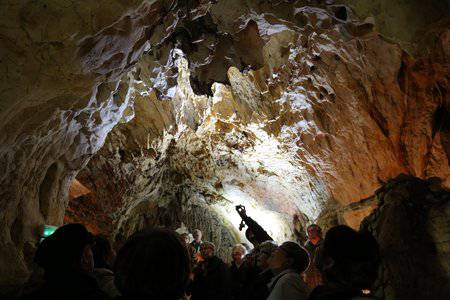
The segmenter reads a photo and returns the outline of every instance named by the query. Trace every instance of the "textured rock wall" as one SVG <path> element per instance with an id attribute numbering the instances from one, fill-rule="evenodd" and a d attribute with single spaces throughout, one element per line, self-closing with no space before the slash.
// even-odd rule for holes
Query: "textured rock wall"
<path id="1" fill-rule="evenodd" d="M 414 56 L 421 56 L 438 55 L 436 44 L 439 44 L 439 37 L 444 27 L 440 27 L 447 21 L 443 21 L 448 17 L 449 3 L 445 1 L 433 0 L 425 2 L 414 0 L 409 1 L 395 0 L 380 0 L 376 1 L 366 0 L 339 0 L 335 2 L 349 6 L 362 18 L 374 18 L 376 25 L 376 30 L 391 40 L 401 45 L 401 47 Z"/>
<path id="2" fill-rule="evenodd" d="M 362 222 L 362 230 L 368 230 L 378 239 L 382 261 L 380 276 L 376 285 L 376 294 L 383 299 L 445 299 L 450 291 L 449 269 L 450 253 L 449 211 L 450 197 L 450 190 L 442 190 L 438 185 L 407 176 L 400 176 L 377 191 L 375 198 L 379 206 L 373 213 Z"/>
<path id="3" fill-rule="evenodd" d="M 164 6 L 155 4 L 151 1 L 129 1 L 124 3 L 105 1 L 62 2 L 58 1 L 3 1 L 0 5 L 1 72 L 0 89 L 0 195 L 1 199 L 0 224 L 0 286 L 19 284 L 29 274 L 25 259 L 29 258 L 37 239 L 37 226 L 41 224 L 62 224 L 69 187 L 77 173 L 103 144 L 107 134 L 122 117 L 130 102 L 128 95 L 129 81 L 127 73 L 144 49 L 152 27 L 162 14 Z"/>
<path id="4" fill-rule="evenodd" d="M 240 222 L 232 206 L 244 202 L 266 229 L 280 228 L 271 233 L 280 241 L 292 237 L 290 222 L 294 214 L 305 216 L 305 222 L 317 220 L 327 227 L 339 221 L 358 228 L 360 220 L 370 213 L 375 205 L 364 201 L 356 205 L 352 204 L 371 195 L 383 183 L 401 173 L 407 173 L 423 178 L 440 177 L 445 187 L 450 185 L 447 149 L 448 129 L 447 65 L 442 54 L 447 47 L 444 34 L 433 59 L 415 59 L 395 44 L 386 40 L 376 32 L 370 20 L 362 21 L 344 6 L 305 7 L 282 3 L 277 6 L 233 2 L 206 4 L 171 27 L 171 38 L 161 39 L 139 62 L 136 77 L 136 116 L 131 122 L 117 126 L 108 138 L 105 146 L 80 175 L 79 179 L 87 184 L 113 187 L 101 189 L 98 201 L 108 203 L 112 197 L 123 200 L 116 206 L 119 232 L 127 236 L 145 213 L 137 205 L 166 207 L 170 205 L 197 201 L 223 212 L 223 216 L 235 226 Z M 220 237 L 211 236 L 214 241 L 220 241 Z"/>
<path id="5" fill-rule="evenodd" d="M 41 223 L 62 224 L 70 183 L 107 139 L 104 147 L 77 179 L 91 192 L 74 198 L 72 220 L 81 219 L 100 231 L 112 232 L 122 239 L 140 226 L 183 222 L 191 227 L 200 226 L 203 219 L 194 219 L 197 214 L 215 216 L 205 227 L 217 243 L 224 239 L 228 245 L 242 237 L 232 228 L 238 221 L 232 205 L 244 202 L 252 215 L 266 227 L 277 240 L 291 237 L 290 219 L 293 214 L 301 215 L 303 222 L 334 214 L 335 208 L 369 196 L 383 182 L 403 171 L 424 178 L 439 176 L 448 187 L 449 124 L 447 86 L 448 32 L 445 26 L 432 26 L 433 56 L 416 60 L 375 32 L 374 28 L 388 28 L 392 18 L 382 27 L 383 11 L 375 18 L 362 21 L 347 8 L 324 1 L 228 1 L 88 1 L 68 3 L 57 1 L 20 2 L 6 0 L 0 4 L 1 71 L 0 96 L 0 197 L 0 286 L 13 285 L 25 280 L 31 254 L 37 240 L 36 227 Z M 83 220 L 83 196 L 105 214 L 97 220 Z M 117 123 L 129 121 L 135 107 L 136 118 L 130 123 L 118 125 L 106 139 L 107 134 Z M 105 228 L 110 219 L 112 228 Z"/>

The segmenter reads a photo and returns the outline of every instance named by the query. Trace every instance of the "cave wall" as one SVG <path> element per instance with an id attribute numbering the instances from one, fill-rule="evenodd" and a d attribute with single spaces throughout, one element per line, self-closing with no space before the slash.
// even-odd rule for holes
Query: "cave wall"
<path id="1" fill-rule="evenodd" d="M 431 55 L 440 55 L 441 48 L 435 46 L 439 43 L 439 37 L 442 32 L 442 26 L 448 17 L 449 5 L 448 1 L 432 0 L 426 2 L 415 0 L 408 1 L 396 0 L 381 0 L 377 1 L 365 0 L 337 0 L 336 3 L 350 6 L 358 15 L 361 19 L 370 18 L 375 19 L 376 30 L 392 41 L 400 44 L 402 48 L 410 54 L 419 57 L 426 57 Z"/>
<path id="2" fill-rule="evenodd" d="M 167 207 L 172 204 L 198 201 L 211 207 L 218 206 L 227 220 L 237 226 L 239 219 L 233 209 L 234 205 L 244 203 L 265 228 L 281 228 L 271 233 L 279 242 L 292 237 L 291 221 L 294 214 L 305 216 L 304 223 L 316 221 L 328 227 L 336 223 L 346 223 L 355 228 L 377 206 L 372 202 L 364 201 L 382 184 L 401 173 L 407 173 L 421 178 L 440 177 L 445 187 L 450 185 L 447 149 L 448 130 L 447 67 L 442 53 L 447 47 L 444 33 L 435 52 L 442 54 L 426 58 L 414 58 L 398 45 L 380 35 L 371 20 L 361 21 L 348 7 L 332 5 L 327 7 L 299 7 L 282 3 L 280 7 L 250 6 L 233 2 L 227 9 L 221 2 L 178 22 L 168 37 L 143 56 L 135 73 L 135 118 L 128 123 L 118 125 L 108 137 L 105 145 L 77 178 L 91 186 L 100 186 L 98 202 L 111 203 L 111 197 L 122 200 L 116 205 L 118 230 L 129 235 L 145 214 L 135 205 Z M 214 242 L 221 241 L 220 237 L 210 236 Z M 242 66 L 243 62 L 251 63 L 251 68 Z M 238 11 L 240 18 L 233 17 Z M 120 228 L 127 223 L 125 231 Z"/>
<path id="3" fill-rule="evenodd" d="M 384 18 L 382 7 L 374 23 L 370 18 L 363 21 L 350 10 L 334 5 L 332 1 L 236 1 L 202 1 L 86 1 L 67 4 L 59 1 L 3 1 L 0 5 L 1 80 L 0 85 L 0 188 L 1 194 L 0 225 L 0 285 L 5 288 L 23 282 L 27 277 L 32 253 L 37 241 L 36 229 L 39 224 L 62 224 L 70 185 L 79 172 L 87 165 L 78 180 L 91 191 L 89 197 L 106 215 L 116 227 L 110 231 L 125 237 L 139 225 L 147 207 L 175 207 L 180 212 L 180 200 L 215 209 L 209 212 L 220 221 L 206 227 L 225 226 L 228 243 L 241 238 L 229 224 L 235 224 L 232 206 L 244 199 L 260 223 L 268 219 L 273 235 L 280 239 L 291 236 L 290 215 L 305 215 L 305 222 L 333 212 L 336 208 L 369 196 L 383 182 L 401 172 L 424 178 L 439 176 L 448 187 L 448 101 L 447 93 L 448 32 L 445 26 L 433 25 L 433 56 L 417 57 L 377 33 L 390 26 L 393 18 L 388 18 L 384 26 L 379 26 Z M 179 220 L 191 226 L 200 224 L 187 215 Z M 421 17 L 421 10 L 416 10 L 416 19 Z"/>
<path id="4" fill-rule="evenodd" d="M 424 181 L 414 177 L 403 175 L 390 181 L 376 192 L 374 199 L 378 204 L 378 208 L 362 222 L 361 228 L 372 233 L 378 242 L 382 259 L 378 280 L 375 285 L 374 292 L 376 296 L 382 299 L 445 299 L 450 291 L 450 265 L 450 247 L 449 217 L 450 209 L 450 191 L 441 187 L 435 180 Z"/>
<path id="5" fill-rule="evenodd" d="M 153 23 L 158 22 L 163 5 L 153 5 L 153 1 L 129 1 L 124 3 L 105 1 L 95 1 L 67 3 L 58 1 L 3 1 L 0 5 L 1 68 L 0 93 L 1 98 L 0 115 L 0 190 L 1 197 L 0 222 L 0 283 L 3 287 L 20 283 L 28 277 L 28 268 L 25 259 L 29 259 L 37 240 L 37 227 L 41 224 L 61 224 L 63 220 L 69 187 L 79 170 L 83 168 L 91 156 L 102 146 L 107 134 L 122 117 L 130 102 L 128 95 L 129 81 L 127 73 L 144 49 Z"/>

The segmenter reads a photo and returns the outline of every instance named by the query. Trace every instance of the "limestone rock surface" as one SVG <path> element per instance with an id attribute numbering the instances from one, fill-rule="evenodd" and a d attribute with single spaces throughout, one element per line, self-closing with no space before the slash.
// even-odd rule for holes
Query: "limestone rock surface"
<path id="1" fill-rule="evenodd" d="M 371 232 L 376 238 L 379 244 L 382 259 L 381 274 L 376 287 L 377 296 L 386 299 L 445 299 L 450 291 L 450 265 L 450 233 L 449 229 L 450 193 L 448 189 L 444 190 L 435 184 L 411 177 L 401 176 L 387 184 L 377 191 L 375 198 L 379 206 L 372 214 L 363 221 L 362 228 Z"/>
<path id="2" fill-rule="evenodd" d="M 292 215 L 302 215 L 304 223 L 316 221 L 326 226 L 342 222 L 357 228 L 360 221 L 375 208 L 374 202 L 360 201 L 370 196 L 381 185 L 402 172 L 423 178 L 440 177 L 445 187 L 450 185 L 447 149 L 448 130 L 447 63 L 442 55 L 432 59 L 414 59 L 398 45 L 383 38 L 366 22 L 359 20 L 347 7 L 345 21 L 337 10 L 343 6 L 313 7 L 282 4 L 268 8 L 263 6 L 247 6 L 232 1 L 227 9 L 221 1 L 202 10 L 202 15 L 181 20 L 173 31 L 173 37 L 157 44 L 155 51 L 144 55 L 135 74 L 135 118 L 128 123 L 118 125 L 108 137 L 105 145 L 80 174 L 78 179 L 87 185 L 107 187 L 98 189 L 100 203 L 115 203 L 109 199 L 120 199 L 114 210 L 117 233 L 124 236 L 143 226 L 142 219 L 154 220 L 154 206 L 188 211 L 189 203 L 199 203 L 222 212 L 217 218 L 223 223 L 231 223 L 230 236 L 234 235 L 239 219 L 233 208 L 235 204 L 246 204 L 257 220 L 279 241 L 292 237 Z M 181 218 L 173 226 L 194 226 Z M 207 238 L 219 243 L 222 237 L 207 234 Z M 443 39 L 438 49 L 447 47 Z M 213 232 L 206 224 L 202 229 Z M 223 46 L 231 52 L 223 54 Z M 244 240 L 238 233 L 237 239 Z"/>
<path id="3" fill-rule="evenodd" d="M 235 229 L 239 221 L 234 209 L 235 204 L 247 204 L 248 212 L 279 241 L 292 238 L 292 216 L 298 216 L 302 226 L 314 220 L 328 224 L 344 220 L 355 227 L 370 210 L 364 205 L 345 209 L 349 205 L 371 195 L 380 185 L 402 172 L 422 178 L 439 177 L 444 186 L 449 186 L 450 125 L 448 110 L 448 28 L 441 18 L 442 6 L 435 3 L 422 20 L 422 10 L 432 6 L 413 6 L 394 1 L 395 11 L 388 6 L 371 7 L 352 1 L 239 1 L 98 1 L 91 1 L 3 1 L 0 5 L 0 171 L 0 284 L 5 290 L 24 281 L 28 275 L 32 254 L 38 240 L 37 227 L 43 224 L 62 225 L 67 205 L 66 221 L 83 221 L 94 231 L 113 234 L 119 243 L 138 228 L 157 225 L 199 227 L 219 246 L 225 258 L 232 243 L 243 240 L 242 234 Z M 405 25 L 404 16 L 416 16 L 411 35 Z M 428 37 L 425 54 L 415 50 Z M 76 177 L 80 185 L 78 190 L 72 185 Z M 393 11 L 402 21 L 398 26 Z M 415 29 L 423 26 L 427 30 L 423 33 Z M 398 32 L 387 29 L 403 26 Z"/>
<path id="4" fill-rule="evenodd" d="M 128 72 L 144 50 L 152 27 L 162 15 L 164 5 L 150 1 L 88 1 L 78 2 L 56 1 L 3 1 L 0 5 L 0 55 L 1 59 L 0 88 L 0 204 L 0 283 L 4 292 L 9 285 L 16 285 L 27 278 L 30 258 L 38 238 L 38 226 L 44 224 L 62 224 L 68 197 L 69 188 L 78 171 L 83 168 L 91 156 L 102 146 L 107 134 L 122 117 L 125 110 L 131 103 L 128 96 L 129 82 Z"/>

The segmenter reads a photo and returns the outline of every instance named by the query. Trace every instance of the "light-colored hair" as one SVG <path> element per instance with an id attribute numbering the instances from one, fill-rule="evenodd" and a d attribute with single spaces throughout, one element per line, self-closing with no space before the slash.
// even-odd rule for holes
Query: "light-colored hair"
<path id="1" fill-rule="evenodd" d="M 216 247 L 214 243 L 206 241 L 204 241 L 201 245 L 200 247 L 203 248 L 209 248 L 213 250 L 214 251 L 215 251 Z"/>
<path id="2" fill-rule="evenodd" d="M 258 250 L 261 252 L 267 252 L 268 256 L 269 255 L 278 247 L 278 244 L 274 241 L 269 240 L 264 242 L 259 245 Z"/>
<path id="3" fill-rule="evenodd" d="M 234 250 L 239 250 L 239 251 L 242 255 L 246 255 L 247 251 L 245 247 L 241 244 L 236 244 L 234 247 L 233 245 L 232 252 L 236 251 Z"/>

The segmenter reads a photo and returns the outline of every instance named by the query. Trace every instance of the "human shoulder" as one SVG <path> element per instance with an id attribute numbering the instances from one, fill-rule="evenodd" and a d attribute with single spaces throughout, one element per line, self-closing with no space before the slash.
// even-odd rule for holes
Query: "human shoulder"
<path id="1" fill-rule="evenodd" d="M 293 272 L 285 274 L 283 277 L 282 276 L 279 280 L 277 284 L 279 288 L 287 288 L 296 290 L 303 293 L 308 293 L 309 295 L 310 290 L 309 288 L 304 281 L 300 274 Z"/>
<path id="2" fill-rule="evenodd" d="M 112 270 L 105 268 L 95 268 L 93 272 L 94 276 L 114 276 L 114 274 Z"/>
<path id="3" fill-rule="evenodd" d="M 301 299 L 301 300 L 305 299 L 306 300 L 309 294 L 309 289 L 299 274 L 294 272 L 291 272 L 284 274 L 279 278 L 272 291 L 270 295 L 269 300 L 281 299 L 286 300 L 296 299 L 297 300 Z"/>
<path id="4" fill-rule="evenodd" d="M 302 282 L 303 281 L 301 275 L 295 272 L 290 272 L 281 276 L 281 278 L 279 280 L 280 283 L 285 282 L 298 281 Z"/>

